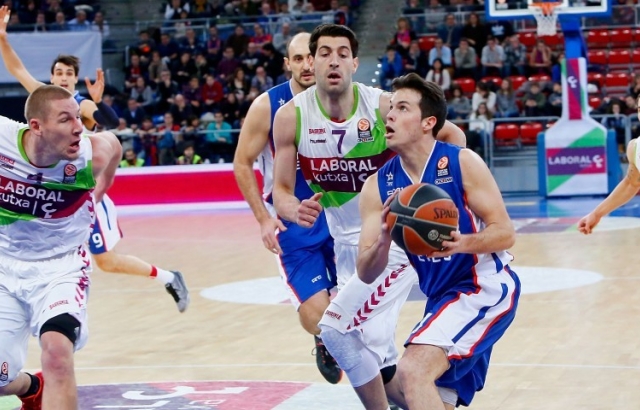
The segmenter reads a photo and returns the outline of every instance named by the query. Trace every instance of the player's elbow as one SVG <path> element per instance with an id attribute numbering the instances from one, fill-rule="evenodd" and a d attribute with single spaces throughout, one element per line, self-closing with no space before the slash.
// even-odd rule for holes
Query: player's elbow
<path id="1" fill-rule="evenodd" d="M 508 226 L 506 228 L 504 234 L 503 243 L 503 247 L 504 249 L 508 249 L 512 248 L 515 244 L 516 240 L 516 233 L 512 223 L 510 222 Z"/>

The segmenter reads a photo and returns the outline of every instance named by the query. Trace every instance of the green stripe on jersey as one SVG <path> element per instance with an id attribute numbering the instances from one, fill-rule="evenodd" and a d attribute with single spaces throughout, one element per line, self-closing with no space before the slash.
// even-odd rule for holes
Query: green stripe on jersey
<path id="1" fill-rule="evenodd" d="M 379 109 L 376 109 L 376 121 L 371 130 L 371 134 L 373 138 L 373 141 L 368 143 L 357 143 L 354 148 L 345 154 L 343 158 L 361 158 L 379 154 L 383 152 L 387 149 L 386 144 L 386 140 L 384 136 L 386 132 L 386 127 Z"/>
<path id="2" fill-rule="evenodd" d="M 92 160 L 89 160 L 86 167 L 79 170 L 76 175 L 76 179 L 75 183 L 70 184 L 51 182 L 46 182 L 41 185 L 47 188 L 55 190 L 73 191 L 76 190 L 88 190 L 94 188 L 96 184 L 93 174 L 92 165 Z"/>
<path id="3" fill-rule="evenodd" d="M 33 215 L 17 213 L 0 207 L 0 226 L 4 226 L 9 225 L 20 220 L 26 221 L 30 221 L 38 218 Z"/>

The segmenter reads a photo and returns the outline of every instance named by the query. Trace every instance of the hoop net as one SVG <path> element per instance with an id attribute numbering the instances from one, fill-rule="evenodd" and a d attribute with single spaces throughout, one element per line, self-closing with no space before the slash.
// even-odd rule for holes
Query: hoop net
<path id="1" fill-rule="evenodd" d="M 558 7 L 563 4 L 559 2 L 539 2 L 530 4 L 529 7 L 537 22 L 537 34 L 540 36 L 556 35 L 557 29 Z"/>

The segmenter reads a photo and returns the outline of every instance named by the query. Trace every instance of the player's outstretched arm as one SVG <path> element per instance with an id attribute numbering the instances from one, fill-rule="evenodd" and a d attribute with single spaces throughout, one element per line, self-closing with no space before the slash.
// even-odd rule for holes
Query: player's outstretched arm
<path id="1" fill-rule="evenodd" d="M 96 183 L 94 194 L 96 202 L 100 202 L 104 194 L 113 183 L 116 171 L 122 157 L 122 147 L 116 136 L 112 132 L 105 131 L 89 136 L 91 141 L 93 154 L 92 161 L 93 172 Z"/>
<path id="2" fill-rule="evenodd" d="M 637 167 L 636 162 L 636 149 L 638 138 L 630 141 L 627 147 L 626 153 L 629 165 L 625 176 L 611 193 L 590 213 L 581 219 L 578 223 L 578 230 L 584 234 L 590 234 L 599 222 L 602 217 L 610 213 L 628 202 L 637 194 L 640 189 L 640 172 Z"/>
<path id="3" fill-rule="evenodd" d="M 391 243 L 389 228 L 386 223 L 386 217 L 389 211 L 389 205 L 394 196 L 393 194 L 383 205 L 381 200 L 378 185 L 377 173 L 370 176 L 365 182 L 362 189 L 359 201 L 359 209 L 362 222 L 361 231 L 359 239 L 359 246 L 357 262 L 357 270 L 359 278 L 364 282 L 370 284 L 383 272 L 388 263 L 388 256 Z"/>
<path id="4" fill-rule="evenodd" d="M 261 236 L 265 247 L 269 250 L 278 254 L 282 252 L 275 234 L 275 229 L 287 230 L 281 221 L 271 216 L 264 204 L 253 169 L 253 165 L 260 154 L 269 142 L 269 134 L 271 106 L 267 93 L 263 93 L 254 101 L 250 107 L 241 130 L 233 162 L 236 181 L 245 199 L 248 203 L 261 228 Z"/>
<path id="5" fill-rule="evenodd" d="M 459 146 L 465 149 L 467 142 L 466 137 L 463 131 L 459 127 L 447 120 L 446 120 L 441 130 L 437 133 L 436 139 L 440 141 L 445 142 Z"/>
<path id="6" fill-rule="evenodd" d="M 9 21 L 10 11 L 7 6 L 2 6 L 0 9 L 0 52 L 7 71 L 18 80 L 23 87 L 30 93 L 44 84 L 33 77 L 28 71 L 8 41 L 6 27 L 7 29 L 7 22 Z"/>
<path id="7" fill-rule="evenodd" d="M 98 68 L 96 71 L 96 79 L 93 84 L 88 77 L 85 77 L 85 82 L 88 92 L 91 97 L 91 100 L 86 99 L 81 101 L 80 105 L 81 115 L 83 119 L 83 123 L 87 129 L 93 130 L 96 123 L 100 124 L 107 129 L 112 129 L 117 127 L 119 123 L 119 118 L 113 109 L 106 104 L 102 102 L 102 98 L 105 85 L 103 69 Z"/>
<path id="8" fill-rule="evenodd" d="M 443 241 L 444 251 L 434 253 L 431 257 L 438 258 L 446 257 L 455 253 L 480 254 L 502 251 L 510 248 L 514 245 L 516 236 L 514 227 L 508 214 L 498 186 L 489 169 L 481 157 L 469 149 L 460 150 L 459 159 L 464 189 L 468 205 L 472 212 L 483 220 L 486 226 L 482 231 L 471 234 L 461 234 L 457 232 L 452 233 L 453 241 Z"/>

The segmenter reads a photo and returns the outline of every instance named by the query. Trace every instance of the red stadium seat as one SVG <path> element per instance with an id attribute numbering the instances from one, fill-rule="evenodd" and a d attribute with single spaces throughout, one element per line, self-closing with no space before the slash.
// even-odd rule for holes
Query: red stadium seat
<path id="1" fill-rule="evenodd" d="M 632 29 L 633 41 L 636 45 L 640 44 L 640 29 L 636 28 L 634 29 Z"/>
<path id="2" fill-rule="evenodd" d="M 587 44 L 589 48 L 607 48 L 609 44 L 610 38 L 608 30 L 604 29 L 598 29 L 594 30 L 587 31 Z"/>
<path id="3" fill-rule="evenodd" d="M 491 85 L 489 84 L 492 83 L 497 87 L 499 88 L 501 85 L 503 79 L 501 78 L 503 77 L 493 76 L 482 77 L 481 81 L 487 83 L 487 85 Z"/>
<path id="4" fill-rule="evenodd" d="M 537 145 L 537 137 L 539 133 L 543 131 L 543 127 L 541 123 L 534 122 L 536 123 L 525 123 L 520 126 L 520 138 L 523 145 Z"/>
<path id="5" fill-rule="evenodd" d="M 626 73 L 610 73 L 605 76 L 605 86 L 609 89 L 613 87 L 622 87 L 626 88 L 629 87 L 630 81 L 630 75 Z"/>
<path id="6" fill-rule="evenodd" d="M 537 74 L 529 77 L 529 81 L 542 82 L 547 82 L 551 81 L 551 77 L 549 75 L 543 74 Z"/>
<path id="7" fill-rule="evenodd" d="M 602 104 L 602 102 L 600 98 L 596 96 L 591 96 L 593 97 L 589 97 L 588 103 L 591 108 L 596 109 Z"/>
<path id="8" fill-rule="evenodd" d="M 531 32 L 519 32 L 518 35 L 520 41 L 526 48 L 530 50 L 531 49 L 535 46 L 536 42 L 536 37 L 535 33 Z"/>
<path id="9" fill-rule="evenodd" d="M 434 47 L 436 36 L 421 36 L 423 37 L 419 37 L 418 41 L 420 49 L 424 51 L 428 51 L 432 49 Z"/>
<path id="10" fill-rule="evenodd" d="M 607 62 L 607 57 L 605 52 L 601 50 L 589 50 L 587 55 L 588 63 L 592 64 L 605 65 Z"/>
<path id="11" fill-rule="evenodd" d="M 608 59 L 608 63 L 611 68 L 616 69 L 622 69 L 629 70 L 631 63 L 631 54 L 628 49 L 622 50 L 618 50 L 614 49 L 609 51 Z"/>
<path id="12" fill-rule="evenodd" d="M 519 129 L 518 125 L 514 124 L 509 124 L 501 123 L 496 126 L 494 132 L 494 140 L 496 145 L 517 145 L 519 141 Z"/>
<path id="13" fill-rule="evenodd" d="M 634 49 L 631 54 L 632 63 L 634 67 L 635 68 L 640 67 L 640 49 Z"/>
<path id="14" fill-rule="evenodd" d="M 587 75 L 587 79 L 588 83 L 593 83 L 597 84 L 598 87 L 602 87 L 603 83 L 603 75 L 599 73 L 592 72 L 588 72 Z"/>
<path id="15" fill-rule="evenodd" d="M 629 48 L 633 41 L 633 33 L 631 29 L 611 29 L 609 35 L 610 33 L 610 43 L 612 48 Z"/>
<path id="16" fill-rule="evenodd" d="M 549 47 L 553 49 L 555 49 L 559 47 L 564 47 L 564 39 L 562 34 L 560 33 L 556 33 L 555 35 L 547 36 L 540 36 L 539 38 L 544 41 L 545 44 Z"/>
<path id="17" fill-rule="evenodd" d="M 452 81 L 459 86 L 464 94 L 473 94 L 475 91 L 476 86 L 475 81 L 474 79 L 470 78 L 459 78 Z"/>
<path id="18" fill-rule="evenodd" d="M 514 91 L 518 91 L 523 84 L 527 81 L 527 78 L 523 76 L 510 76 L 509 79 L 511 80 L 513 88 Z"/>

